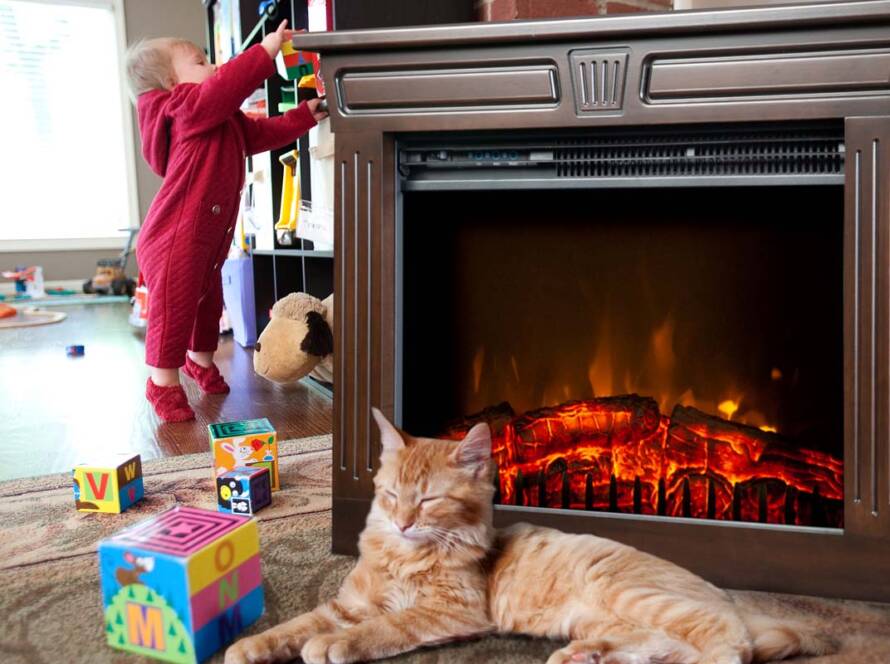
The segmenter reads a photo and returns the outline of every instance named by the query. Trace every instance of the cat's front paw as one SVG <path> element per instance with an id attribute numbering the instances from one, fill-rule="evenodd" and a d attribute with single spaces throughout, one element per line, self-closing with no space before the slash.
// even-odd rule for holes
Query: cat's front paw
<path id="1" fill-rule="evenodd" d="M 322 634 L 309 639 L 302 649 L 301 656 L 305 664 L 349 664 L 364 659 L 356 644 L 342 634 Z"/>
<path id="2" fill-rule="evenodd" d="M 581 652 L 569 647 L 567 647 L 556 651 L 549 657 L 546 664 L 602 664 L 602 655 L 598 652 Z"/>
<path id="3" fill-rule="evenodd" d="M 274 661 L 272 649 L 269 639 L 265 638 L 263 634 L 239 640 L 227 649 L 224 662 L 226 664 L 266 664 Z"/>

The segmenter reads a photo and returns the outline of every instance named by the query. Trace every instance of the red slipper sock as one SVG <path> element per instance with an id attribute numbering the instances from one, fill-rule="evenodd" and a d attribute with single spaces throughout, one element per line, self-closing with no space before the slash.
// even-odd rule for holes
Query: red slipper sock
<path id="1" fill-rule="evenodd" d="M 195 415 L 189 404 L 184 391 L 181 385 L 165 386 L 157 386 L 149 377 L 146 386 L 146 397 L 153 407 L 157 415 L 165 422 L 182 422 L 195 419 Z"/>
<path id="2" fill-rule="evenodd" d="M 224 394 L 229 392 L 230 388 L 220 373 L 215 364 L 213 364 L 209 367 L 204 367 L 194 362 L 187 355 L 185 364 L 182 369 L 183 373 L 194 380 L 203 392 L 209 394 Z"/>

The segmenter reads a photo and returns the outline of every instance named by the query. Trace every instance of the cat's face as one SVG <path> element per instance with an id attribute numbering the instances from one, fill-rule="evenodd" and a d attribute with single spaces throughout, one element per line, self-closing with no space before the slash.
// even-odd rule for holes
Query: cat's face
<path id="1" fill-rule="evenodd" d="M 374 415 L 380 427 L 382 444 L 381 466 L 374 478 L 375 494 L 368 526 L 403 545 L 427 545 L 433 543 L 447 549 L 466 544 L 483 545 L 482 540 L 490 535 L 493 486 L 491 478 L 491 440 L 489 428 L 484 424 L 475 426 L 461 442 L 412 437 L 398 431 L 375 409 Z"/>

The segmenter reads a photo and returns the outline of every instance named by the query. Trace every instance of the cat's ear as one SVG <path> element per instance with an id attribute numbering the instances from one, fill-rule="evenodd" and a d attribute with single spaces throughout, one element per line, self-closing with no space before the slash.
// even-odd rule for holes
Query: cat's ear
<path id="1" fill-rule="evenodd" d="M 372 414 L 380 430 L 382 447 L 384 452 L 391 451 L 397 451 L 405 447 L 405 443 L 399 431 L 390 423 L 379 409 L 372 407 Z"/>
<path id="2" fill-rule="evenodd" d="M 491 458 L 491 449 L 492 445 L 490 427 L 485 423 L 479 423 L 472 427 L 452 454 L 452 460 L 455 465 L 469 469 L 478 469 Z"/>

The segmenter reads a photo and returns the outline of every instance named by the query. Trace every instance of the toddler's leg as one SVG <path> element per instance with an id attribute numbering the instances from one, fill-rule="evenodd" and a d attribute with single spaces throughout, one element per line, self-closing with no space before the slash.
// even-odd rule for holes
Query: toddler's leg
<path id="1" fill-rule="evenodd" d="M 197 383 L 201 390 L 210 394 L 220 394 L 229 392 L 229 387 L 213 362 L 213 355 L 218 345 L 219 329 L 219 322 L 223 306 L 221 272 L 216 268 L 209 277 L 203 297 L 199 300 L 197 312 L 192 330 L 187 357 L 183 372 Z"/>
<path id="2" fill-rule="evenodd" d="M 179 275 L 168 277 L 168 273 L 186 261 L 172 261 L 165 261 L 157 272 L 152 269 L 151 263 L 143 268 L 149 290 L 150 302 L 146 334 L 146 361 L 151 373 L 146 386 L 146 397 L 162 420 L 169 422 L 179 422 L 193 419 L 194 415 L 179 381 L 179 369 L 185 362 L 186 349 L 198 304 L 199 291 Z"/>
<path id="3" fill-rule="evenodd" d="M 149 366 L 151 379 L 156 386 L 163 387 L 175 386 L 180 384 L 179 371 L 177 369 L 150 367 Z"/>

